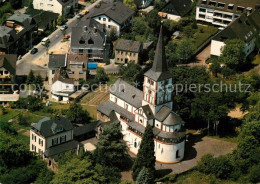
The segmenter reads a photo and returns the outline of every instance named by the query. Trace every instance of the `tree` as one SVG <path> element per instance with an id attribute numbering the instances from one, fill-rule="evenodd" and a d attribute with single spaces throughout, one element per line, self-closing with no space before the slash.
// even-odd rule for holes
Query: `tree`
<path id="1" fill-rule="evenodd" d="M 33 112 L 38 111 L 43 108 L 42 101 L 40 98 L 36 98 L 35 96 L 28 96 L 26 100 L 27 105 L 27 109 L 31 112 Z"/>
<path id="2" fill-rule="evenodd" d="M 211 65 L 210 64 L 210 68 L 209 68 L 211 72 L 212 72 L 215 77 L 217 77 L 217 75 L 221 70 L 220 65 L 218 61 L 213 61 Z"/>
<path id="3" fill-rule="evenodd" d="M 22 140 L 12 136 L 0 130 L 0 167 L 3 167 L 9 169 L 15 167 L 23 166 L 29 163 L 33 157 L 32 153 L 27 149 L 28 145 L 25 144 Z"/>
<path id="4" fill-rule="evenodd" d="M 108 81 L 109 79 L 106 73 L 105 72 L 104 68 L 102 68 L 98 67 L 96 71 L 95 80 L 98 82 L 104 83 Z"/>
<path id="5" fill-rule="evenodd" d="M 35 182 L 33 183 L 38 184 L 46 184 L 51 182 L 53 178 L 54 174 L 51 170 L 46 167 L 44 167 L 39 174 Z"/>
<path id="6" fill-rule="evenodd" d="M 27 77 L 26 84 L 28 85 L 29 84 L 33 84 L 35 80 L 34 72 L 31 70 L 30 69 L 29 75 Z"/>
<path id="7" fill-rule="evenodd" d="M 82 106 L 80 104 L 76 103 L 72 103 L 70 106 L 66 116 L 73 124 L 84 124 L 89 123 L 90 119 L 89 113 L 85 110 L 83 110 Z"/>
<path id="8" fill-rule="evenodd" d="M 63 164 L 59 165 L 59 173 L 55 174 L 53 179 L 50 184 L 58 184 L 62 183 L 67 184 L 73 183 L 84 184 L 89 183 L 93 184 L 106 183 L 111 184 L 120 182 L 120 177 L 121 177 L 120 173 L 116 170 L 112 168 L 103 167 L 98 164 L 94 163 L 89 156 L 85 156 L 81 158 L 77 156 L 74 156 L 68 161 Z"/>
<path id="9" fill-rule="evenodd" d="M 4 106 L 1 106 L 1 111 L 3 116 L 4 115 L 8 113 L 8 112 Z"/>
<path id="10" fill-rule="evenodd" d="M 42 89 L 40 88 L 43 87 L 43 80 L 41 76 L 42 75 L 37 75 L 35 78 L 34 83 L 36 86 L 36 90 Z"/>
<path id="11" fill-rule="evenodd" d="M 154 178 L 155 166 L 154 140 L 153 141 L 154 136 L 153 131 L 153 127 L 150 125 L 149 124 L 146 128 L 142 138 L 141 144 L 136 158 L 133 165 L 132 169 L 133 171 L 132 175 L 134 180 L 136 180 L 139 173 L 142 169 L 144 167 L 148 169 L 149 169 L 150 172 L 153 179 Z"/>
<path id="12" fill-rule="evenodd" d="M 21 114 L 19 114 L 18 117 L 18 121 L 20 125 L 27 126 L 30 124 L 28 123 L 26 118 Z"/>
<path id="13" fill-rule="evenodd" d="M 158 14 L 158 10 L 155 9 L 151 11 L 146 15 L 145 20 L 146 21 L 147 21 L 149 26 L 155 30 L 159 31 L 160 30 L 159 28 L 161 24 L 161 18 Z"/>
<path id="14" fill-rule="evenodd" d="M 53 30 L 57 29 L 56 28 L 56 21 L 54 20 L 52 24 Z"/>
<path id="15" fill-rule="evenodd" d="M 181 41 L 180 42 L 177 46 L 176 51 L 177 56 L 178 56 L 180 62 L 187 63 L 191 57 L 194 51 L 193 46 L 190 40 L 186 39 L 185 39 Z"/>
<path id="16" fill-rule="evenodd" d="M 149 169 L 148 169 L 144 167 L 143 167 L 141 171 L 139 173 L 136 180 L 136 184 L 152 184 L 153 182 L 153 176 Z"/>
<path id="17" fill-rule="evenodd" d="M 125 66 L 121 65 L 119 71 L 119 75 L 121 75 L 123 79 L 131 83 L 133 83 L 137 81 L 141 81 L 139 79 L 142 74 L 143 74 L 140 65 L 133 63 L 135 62 L 131 62 L 126 65 L 128 66 Z"/>
<path id="18" fill-rule="evenodd" d="M 57 20 L 57 24 L 60 26 L 63 24 L 64 20 L 63 16 L 59 15 L 61 16 L 58 16 Z"/>
<path id="19" fill-rule="evenodd" d="M 94 155 L 96 162 L 104 166 L 111 167 L 116 167 L 120 169 L 123 169 L 129 160 L 129 157 L 127 151 L 127 146 L 125 142 L 122 140 L 123 136 L 121 132 L 120 125 L 120 123 L 116 122 L 114 122 L 109 125 L 105 127 L 104 128 L 97 144 L 96 151 L 95 149 Z"/>
<path id="20" fill-rule="evenodd" d="M 136 4 L 135 4 L 133 0 L 123 0 L 123 2 L 126 6 L 135 11 L 137 10 Z"/>
<path id="21" fill-rule="evenodd" d="M 118 36 L 116 27 L 112 27 L 109 31 L 107 40 L 109 43 L 113 42 L 118 39 Z"/>
<path id="22" fill-rule="evenodd" d="M 221 50 L 221 57 L 220 55 L 219 61 L 221 61 L 221 63 L 225 63 L 228 67 L 232 69 L 237 70 L 243 66 L 245 64 L 246 60 L 245 49 L 245 45 L 244 41 L 237 39 L 232 39 L 234 40 L 229 40 L 224 43 L 226 44 Z"/>

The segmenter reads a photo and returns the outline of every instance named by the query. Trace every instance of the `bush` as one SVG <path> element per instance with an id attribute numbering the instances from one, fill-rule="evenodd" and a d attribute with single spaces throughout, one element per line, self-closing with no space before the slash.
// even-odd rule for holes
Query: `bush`
<path id="1" fill-rule="evenodd" d="M 4 115 L 8 113 L 7 109 L 3 106 L 1 106 L 1 111 L 3 116 Z"/>
<path id="2" fill-rule="evenodd" d="M 31 124 L 28 123 L 26 118 L 21 114 L 18 115 L 18 120 L 19 124 L 24 126 L 28 126 Z"/>
<path id="3" fill-rule="evenodd" d="M 260 182 L 260 165 L 256 165 L 252 167 L 249 169 L 249 171 L 248 178 L 250 182 L 255 183 L 256 183 Z"/>

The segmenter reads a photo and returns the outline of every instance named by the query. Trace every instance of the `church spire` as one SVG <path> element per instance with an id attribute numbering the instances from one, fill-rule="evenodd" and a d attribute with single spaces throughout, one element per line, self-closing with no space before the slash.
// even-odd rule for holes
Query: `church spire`
<path id="1" fill-rule="evenodd" d="M 166 72 L 167 70 L 167 66 L 165 52 L 163 36 L 163 28 L 161 24 L 161 26 L 159 36 L 159 37 L 155 53 L 154 61 L 153 63 L 152 70 L 155 72 Z"/>

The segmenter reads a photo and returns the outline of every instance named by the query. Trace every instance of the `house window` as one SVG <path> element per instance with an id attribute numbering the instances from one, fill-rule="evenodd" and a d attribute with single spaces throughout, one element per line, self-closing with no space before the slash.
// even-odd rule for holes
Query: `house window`
<path id="1" fill-rule="evenodd" d="M 111 22 L 111 21 L 110 17 L 108 21 Z"/>
<path id="2" fill-rule="evenodd" d="M 151 85 L 153 86 L 154 85 L 154 81 L 151 80 Z"/>
<path id="3" fill-rule="evenodd" d="M 106 18 L 103 18 L 103 21 L 106 21 Z"/>
<path id="4" fill-rule="evenodd" d="M 80 71 L 79 74 L 84 74 L 84 72 L 82 71 Z"/>
<path id="5" fill-rule="evenodd" d="M 32 150 L 34 150 L 34 145 L 32 143 Z"/>
<path id="6" fill-rule="evenodd" d="M 128 104 L 125 104 L 125 107 L 127 111 L 128 109 Z"/>
<path id="7" fill-rule="evenodd" d="M 34 140 L 34 135 L 32 133 L 32 140 Z"/>
<path id="8" fill-rule="evenodd" d="M 135 149 L 137 147 L 137 143 L 135 139 L 134 145 Z"/>
<path id="9" fill-rule="evenodd" d="M 52 74 L 55 74 L 55 70 L 52 70 Z"/>
<path id="10" fill-rule="evenodd" d="M 142 119 L 140 119 L 140 123 L 142 124 Z"/>
<path id="11" fill-rule="evenodd" d="M 52 138 L 52 145 L 54 145 L 58 144 L 58 138 L 54 138 L 53 140 Z"/>
<path id="12" fill-rule="evenodd" d="M 66 141 L 66 135 L 62 136 L 60 138 L 60 143 L 62 143 Z"/>
<path id="13" fill-rule="evenodd" d="M 101 20 L 101 17 L 99 17 L 99 20 Z"/>
<path id="14" fill-rule="evenodd" d="M 117 103 L 117 98 L 115 98 L 115 103 Z"/>
<path id="15" fill-rule="evenodd" d="M 108 25 L 108 29 L 109 28 L 112 26 Z"/>
<path id="16" fill-rule="evenodd" d="M 36 136 L 34 136 L 34 139 L 36 143 Z"/>

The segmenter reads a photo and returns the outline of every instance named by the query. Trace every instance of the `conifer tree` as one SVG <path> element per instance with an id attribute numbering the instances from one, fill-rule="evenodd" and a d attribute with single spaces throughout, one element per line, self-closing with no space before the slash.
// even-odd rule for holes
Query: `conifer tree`
<path id="1" fill-rule="evenodd" d="M 136 180 L 136 184 L 152 184 L 153 182 L 153 176 L 150 170 L 144 167 L 143 167 L 141 171 L 139 173 Z"/>
<path id="2" fill-rule="evenodd" d="M 35 79 L 34 72 L 31 70 L 30 69 L 29 75 L 27 77 L 26 84 L 33 84 Z"/>
<path id="3" fill-rule="evenodd" d="M 142 168 L 144 167 L 150 170 L 151 173 L 154 178 L 155 166 L 155 157 L 154 146 L 154 142 L 153 138 L 154 138 L 152 126 L 148 125 L 145 130 L 145 132 L 142 138 L 141 144 L 137 156 L 135 160 L 132 168 L 133 172 L 132 175 L 134 180 L 136 180 L 137 177 Z"/>

